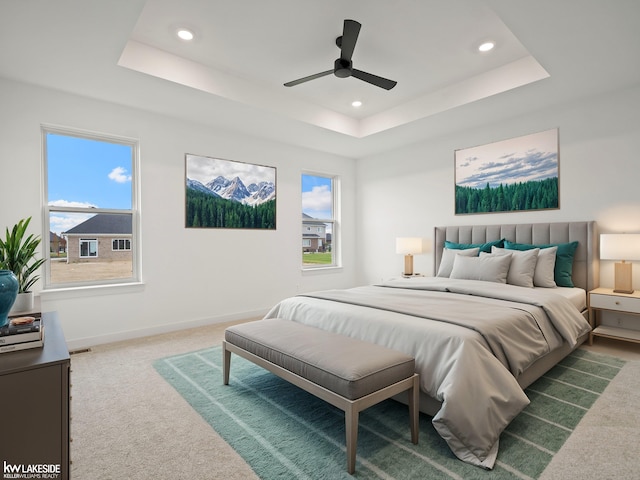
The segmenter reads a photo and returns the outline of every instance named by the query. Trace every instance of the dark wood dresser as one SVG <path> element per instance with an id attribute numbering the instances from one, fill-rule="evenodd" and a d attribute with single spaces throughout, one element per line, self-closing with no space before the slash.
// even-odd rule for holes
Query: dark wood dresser
<path id="1" fill-rule="evenodd" d="M 44 327 L 44 347 L 0 354 L 0 401 L 3 413 L 0 417 L 0 465 L 13 469 L 14 473 L 40 473 L 40 478 L 69 479 L 70 455 L 70 357 L 56 312 L 41 314 Z"/>

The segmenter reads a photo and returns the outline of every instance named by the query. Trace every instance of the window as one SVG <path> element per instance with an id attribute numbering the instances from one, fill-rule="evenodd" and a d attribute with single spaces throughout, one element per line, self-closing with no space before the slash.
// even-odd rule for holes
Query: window
<path id="1" fill-rule="evenodd" d="M 97 239 L 80 239 L 80 245 L 79 250 L 80 254 L 80 258 L 97 257 L 98 251 L 97 253 L 98 247 Z"/>
<path id="2" fill-rule="evenodd" d="M 112 250 L 131 250 L 131 243 L 129 239 L 114 239 L 112 245 Z"/>
<path id="3" fill-rule="evenodd" d="M 336 212 L 336 196 L 337 190 L 336 185 L 338 181 L 336 177 L 313 174 L 302 174 L 302 264 L 304 269 L 310 269 L 322 267 L 333 267 L 338 266 L 338 224 Z"/>
<path id="4" fill-rule="evenodd" d="M 139 260 L 137 199 L 137 182 L 138 146 L 135 140 L 63 129 L 43 127 L 43 143 L 45 202 L 45 231 L 49 229 L 49 235 L 44 235 L 49 262 L 45 262 L 44 289 L 120 283 L 139 281 L 140 275 L 137 259 Z"/>

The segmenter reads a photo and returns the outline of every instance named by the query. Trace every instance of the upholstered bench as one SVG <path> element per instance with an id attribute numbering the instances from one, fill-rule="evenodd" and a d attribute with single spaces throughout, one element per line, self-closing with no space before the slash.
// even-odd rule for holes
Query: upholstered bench
<path id="1" fill-rule="evenodd" d="M 266 369 L 345 412 L 347 469 L 351 475 L 355 470 L 356 450 L 359 412 L 404 391 L 408 391 L 411 439 L 414 444 L 418 443 L 418 416 L 419 376 L 415 372 L 415 360 L 406 354 L 371 343 L 336 334 L 292 321 L 280 319 L 266 319 L 232 326 L 226 329 L 223 344 L 223 381 L 226 386 L 229 382 L 231 352 L 235 353 Z"/>

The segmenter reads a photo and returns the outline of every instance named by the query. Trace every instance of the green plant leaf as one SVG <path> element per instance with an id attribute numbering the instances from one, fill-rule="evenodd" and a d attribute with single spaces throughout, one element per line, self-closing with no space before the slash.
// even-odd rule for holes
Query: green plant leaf
<path id="1" fill-rule="evenodd" d="M 19 293 L 26 293 L 40 277 L 34 274 L 42 265 L 47 259 L 35 259 L 37 249 L 41 242 L 41 237 L 30 233 L 25 239 L 25 234 L 32 217 L 28 217 L 19 221 L 12 229 L 6 228 L 4 241 L 0 238 L 0 268 L 4 269 L 11 270 L 18 279 L 19 287 Z"/>

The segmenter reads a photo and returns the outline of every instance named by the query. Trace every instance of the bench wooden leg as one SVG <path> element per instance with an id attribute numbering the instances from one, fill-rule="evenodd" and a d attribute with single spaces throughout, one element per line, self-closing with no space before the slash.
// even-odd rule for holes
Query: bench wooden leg
<path id="1" fill-rule="evenodd" d="M 359 411 L 351 404 L 345 411 L 346 448 L 347 460 L 347 470 L 349 474 L 353 474 L 355 471 L 356 457 L 358 431 Z"/>
<path id="2" fill-rule="evenodd" d="M 413 387 L 408 390 L 409 400 L 408 402 L 409 406 L 411 436 L 412 444 L 418 444 L 419 432 L 419 376 L 414 374 L 413 381 Z"/>
<path id="3" fill-rule="evenodd" d="M 223 384 L 228 386 L 229 380 L 231 355 L 231 351 L 226 349 L 226 342 L 222 341 L 223 359 Z"/>

